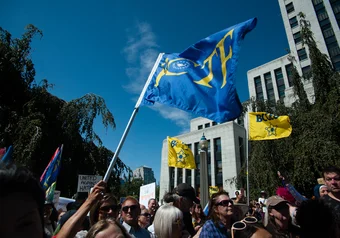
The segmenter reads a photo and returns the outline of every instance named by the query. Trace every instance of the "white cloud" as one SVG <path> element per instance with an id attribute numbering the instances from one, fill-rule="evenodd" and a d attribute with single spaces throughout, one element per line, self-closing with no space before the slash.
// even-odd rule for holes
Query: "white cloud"
<path id="1" fill-rule="evenodd" d="M 158 46 L 155 35 L 152 31 L 150 24 L 144 22 L 142 23 L 137 23 L 133 29 L 126 29 L 128 40 L 123 52 L 129 66 L 125 69 L 129 80 L 127 84 L 123 86 L 127 91 L 134 95 L 133 98 L 140 94 L 155 62 L 159 53 Z M 156 104 L 150 107 L 150 108 L 157 111 L 165 118 L 175 122 L 179 126 L 182 128 L 189 128 L 190 116 L 187 112 L 174 108 L 165 106 L 161 104 Z"/>

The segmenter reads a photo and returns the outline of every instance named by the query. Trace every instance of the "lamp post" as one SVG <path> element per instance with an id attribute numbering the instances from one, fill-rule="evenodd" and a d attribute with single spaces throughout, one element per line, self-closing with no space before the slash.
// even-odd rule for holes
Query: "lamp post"
<path id="1" fill-rule="evenodd" d="M 203 135 L 199 143 L 200 155 L 200 198 L 201 206 L 204 208 L 208 202 L 209 200 L 208 181 L 207 161 L 207 156 L 208 142 L 205 137 L 203 132 Z"/>

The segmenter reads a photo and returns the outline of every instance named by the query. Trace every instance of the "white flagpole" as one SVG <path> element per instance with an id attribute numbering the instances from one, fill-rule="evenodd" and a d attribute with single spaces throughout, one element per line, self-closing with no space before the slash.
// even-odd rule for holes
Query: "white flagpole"
<path id="1" fill-rule="evenodd" d="M 249 114 L 247 111 L 247 117 L 246 134 L 246 171 L 247 187 L 247 203 L 248 207 L 250 203 L 250 196 L 249 179 L 249 158 L 248 160 L 249 154 L 249 122 Z"/>
<path id="2" fill-rule="evenodd" d="M 150 73 L 145 85 L 136 104 L 132 114 L 127 125 L 123 134 L 116 150 L 104 177 L 104 181 L 107 183 L 117 159 L 120 151 L 123 145 L 126 138 L 127 134 L 129 131 L 133 121 L 138 111 L 140 105 L 145 93 L 148 86 L 149 85 L 152 78 L 164 53 L 160 53 Z"/>

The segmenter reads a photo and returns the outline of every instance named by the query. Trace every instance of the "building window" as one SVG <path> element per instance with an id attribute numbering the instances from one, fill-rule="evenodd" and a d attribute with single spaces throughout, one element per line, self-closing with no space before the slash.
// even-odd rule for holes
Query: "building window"
<path id="1" fill-rule="evenodd" d="M 293 86 L 292 75 L 293 66 L 291 62 L 290 64 L 289 64 L 285 66 L 288 79 L 289 87 L 292 87 Z"/>
<path id="2" fill-rule="evenodd" d="M 199 130 L 203 129 L 203 125 L 199 125 L 198 127 L 198 131 Z"/>
<path id="3" fill-rule="evenodd" d="M 340 27 L 340 1 L 338 0 L 332 0 L 330 1 L 332 9 L 337 21 L 338 27 Z"/>
<path id="4" fill-rule="evenodd" d="M 302 70 L 303 78 L 308 79 L 312 78 L 311 77 L 311 68 L 309 65 L 302 68 Z"/>
<path id="5" fill-rule="evenodd" d="M 195 142 L 197 143 L 194 143 L 194 153 L 196 165 L 195 176 L 195 186 L 199 186 L 200 184 L 200 161 L 199 146 L 199 142 Z"/>
<path id="6" fill-rule="evenodd" d="M 222 176 L 223 178 L 222 161 L 222 151 L 221 142 L 221 138 L 216 138 L 214 139 L 214 143 L 215 167 L 215 178 L 216 178 L 215 182 L 216 186 L 223 186 L 223 181 Z"/>
<path id="7" fill-rule="evenodd" d="M 322 21 L 329 18 L 327 13 L 325 9 L 321 9 L 324 11 L 319 11 L 317 15 L 319 22 L 323 22 Z"/>
<path id="8" fill-rule="evenodd" d="M 323 2 L 323 0 L 313 0 L 313 4 L 315 5 L 319 5 L 318 4 Z"/>
<path id="9" fill-rule="evenodd" d="M 269 101 L 275 101 L 274 89 L 273 86 L 272 82 L 271 73 L 269 72 L 265 74 L 264 73 L 264 78 L 266 86 L 267 96 Z"/>
<path id="10" fill-rule="evenodd" d="M 286 5 L 286 9 L 288 14 L 294 11 L 294 7 L 292 2 Z"/>
<path id="11" fill-rule="evenodd" d="M 292 29 L 298 26 L 298 23 L 296 15 L 295 17 L 294 17 L 290 19 L 289 18 L 290 25 Z"/>
<path id="12" fill-rule="evenodd" d="M 174 187 L 174 177 L 175 179 L 174 172 L 174 167 L 169 167 L 170 181 L 170 191 L 172 191 Z"/>
<path id="13" fill-rule="evenodd" d="M 217 123 L 213 121 L 212 123 L 212 127 L 213 126 L 217 125 Z"/>
<path id="14" fill-rule="evenodd" d="M 281 68 L 279 68 L 274 71 L 275 75 L 276 82 L 279 96 L 279 98 L 283 98 L 285 95 L 285 87 L 284 80 Z"/>
<path id="15" fill-rule="evenodd" d="M 297 51 L 298 55 L 300 61 L 306 60 L 308 58 L 307 55 L 306 50 L 307 49 L 303 48 Z"/>
<path id="16" fill-rule="evenodd" d="M 331 58 L 332 58 L 340 54 L 340 49 L 336 41 L 335 44 L 330 45 L 329 50 L 329 51 Z"/>
<path id="17" fill-rule="evenodd" d="M 191 169 L 186 169 L 186 180 L 185 178 L 186 183 L 191 184 L 191 179 L 192 175 L 191 177 L 192 171 Z M 188 147 L 191 151 L 192 149 L 192 145 L 191 144 L 187 144 Z"/>
<path id="18" fill-rule="evenodd" d="M 205 128 L 209 128 L 210 127 L 210 123 L 206 123 L 205 126 Z"/>
<path id="19" fill-rule="evenodd" d="M 328 38 L 334 36 L 334 32 L 331 25 L 330 24 L 328 25 L 326 26 L 328 27 L 324 27 L 322 31 L 324 36 L 324 38 Z"/>
<path id="20" fill-rule="evenodd" d="M 183 169 L 181 168 L 177 168 L 177 176 L 178 180 L 177 178 L 177 184 L 178 184 L 182 183 L 183 179 Z"/>
<path id="21" fill-rule="evenodd" d="M 256 99 L 259 100 L 263 100 L 263 94 L 262 87 L 261 78 L 262 77 L 258 76 L 254 78 L 255 87 L 256 95 Z"/>
<path id="22" fill-rule="evenodd" d="M 301 34 L 302 33 L 298 32 L 294 34 L 293 35 L 293 36 L 295 44 L 297 44 L 301 42 L 302 40 Z"/>

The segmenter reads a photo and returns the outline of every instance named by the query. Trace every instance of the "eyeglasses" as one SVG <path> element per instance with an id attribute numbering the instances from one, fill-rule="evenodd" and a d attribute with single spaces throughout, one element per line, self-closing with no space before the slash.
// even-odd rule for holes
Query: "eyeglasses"
<path id="1" fill-rule="evenodd" d="M 247 216 L 249 217 L 246 217 L 240 221 L 235 222 L 232 226 L 232 233 L 231 231 L 232 235 L 232 238 L 234 238 L 234 234 L 235 230 L 239 230 L 237 231 L 244 230 L 247 226 L 247 224 L 254 224 L 258 222 L 257 218 L 252 216 Z"/>
<path id="2" fill-rule="evenodd" d="M 229 204 L 233 205 L 233 201 L 231 200 L 223 200 L 221 201 L 217 203 L 216 202 L 216 206 L 229 206 Z"/>
<path id="3" fill-rule="evenodd" d="M 142 215 L 140 216 L 151 217 L 151 214 L 149 213 L 144 213 L 139 215 Z"/>
<path id="4" fill-rule="evenodd" d="M 122 207 L 122 211 L 127 212 L 129 211 L 129 209 L 132 211 L 136 210 L 139 206 L 137 205 L 132 205 L 130 206 L 126 206 Z"/>
<path id="5" fill-rule="evenodd" d="M 115 211 L 119 209 L 119 205 L 111 205 L 107 206 L 104 206 L 99 208 L 99 210 L 105 212 L 109 212 L 110 210 Z"/>

